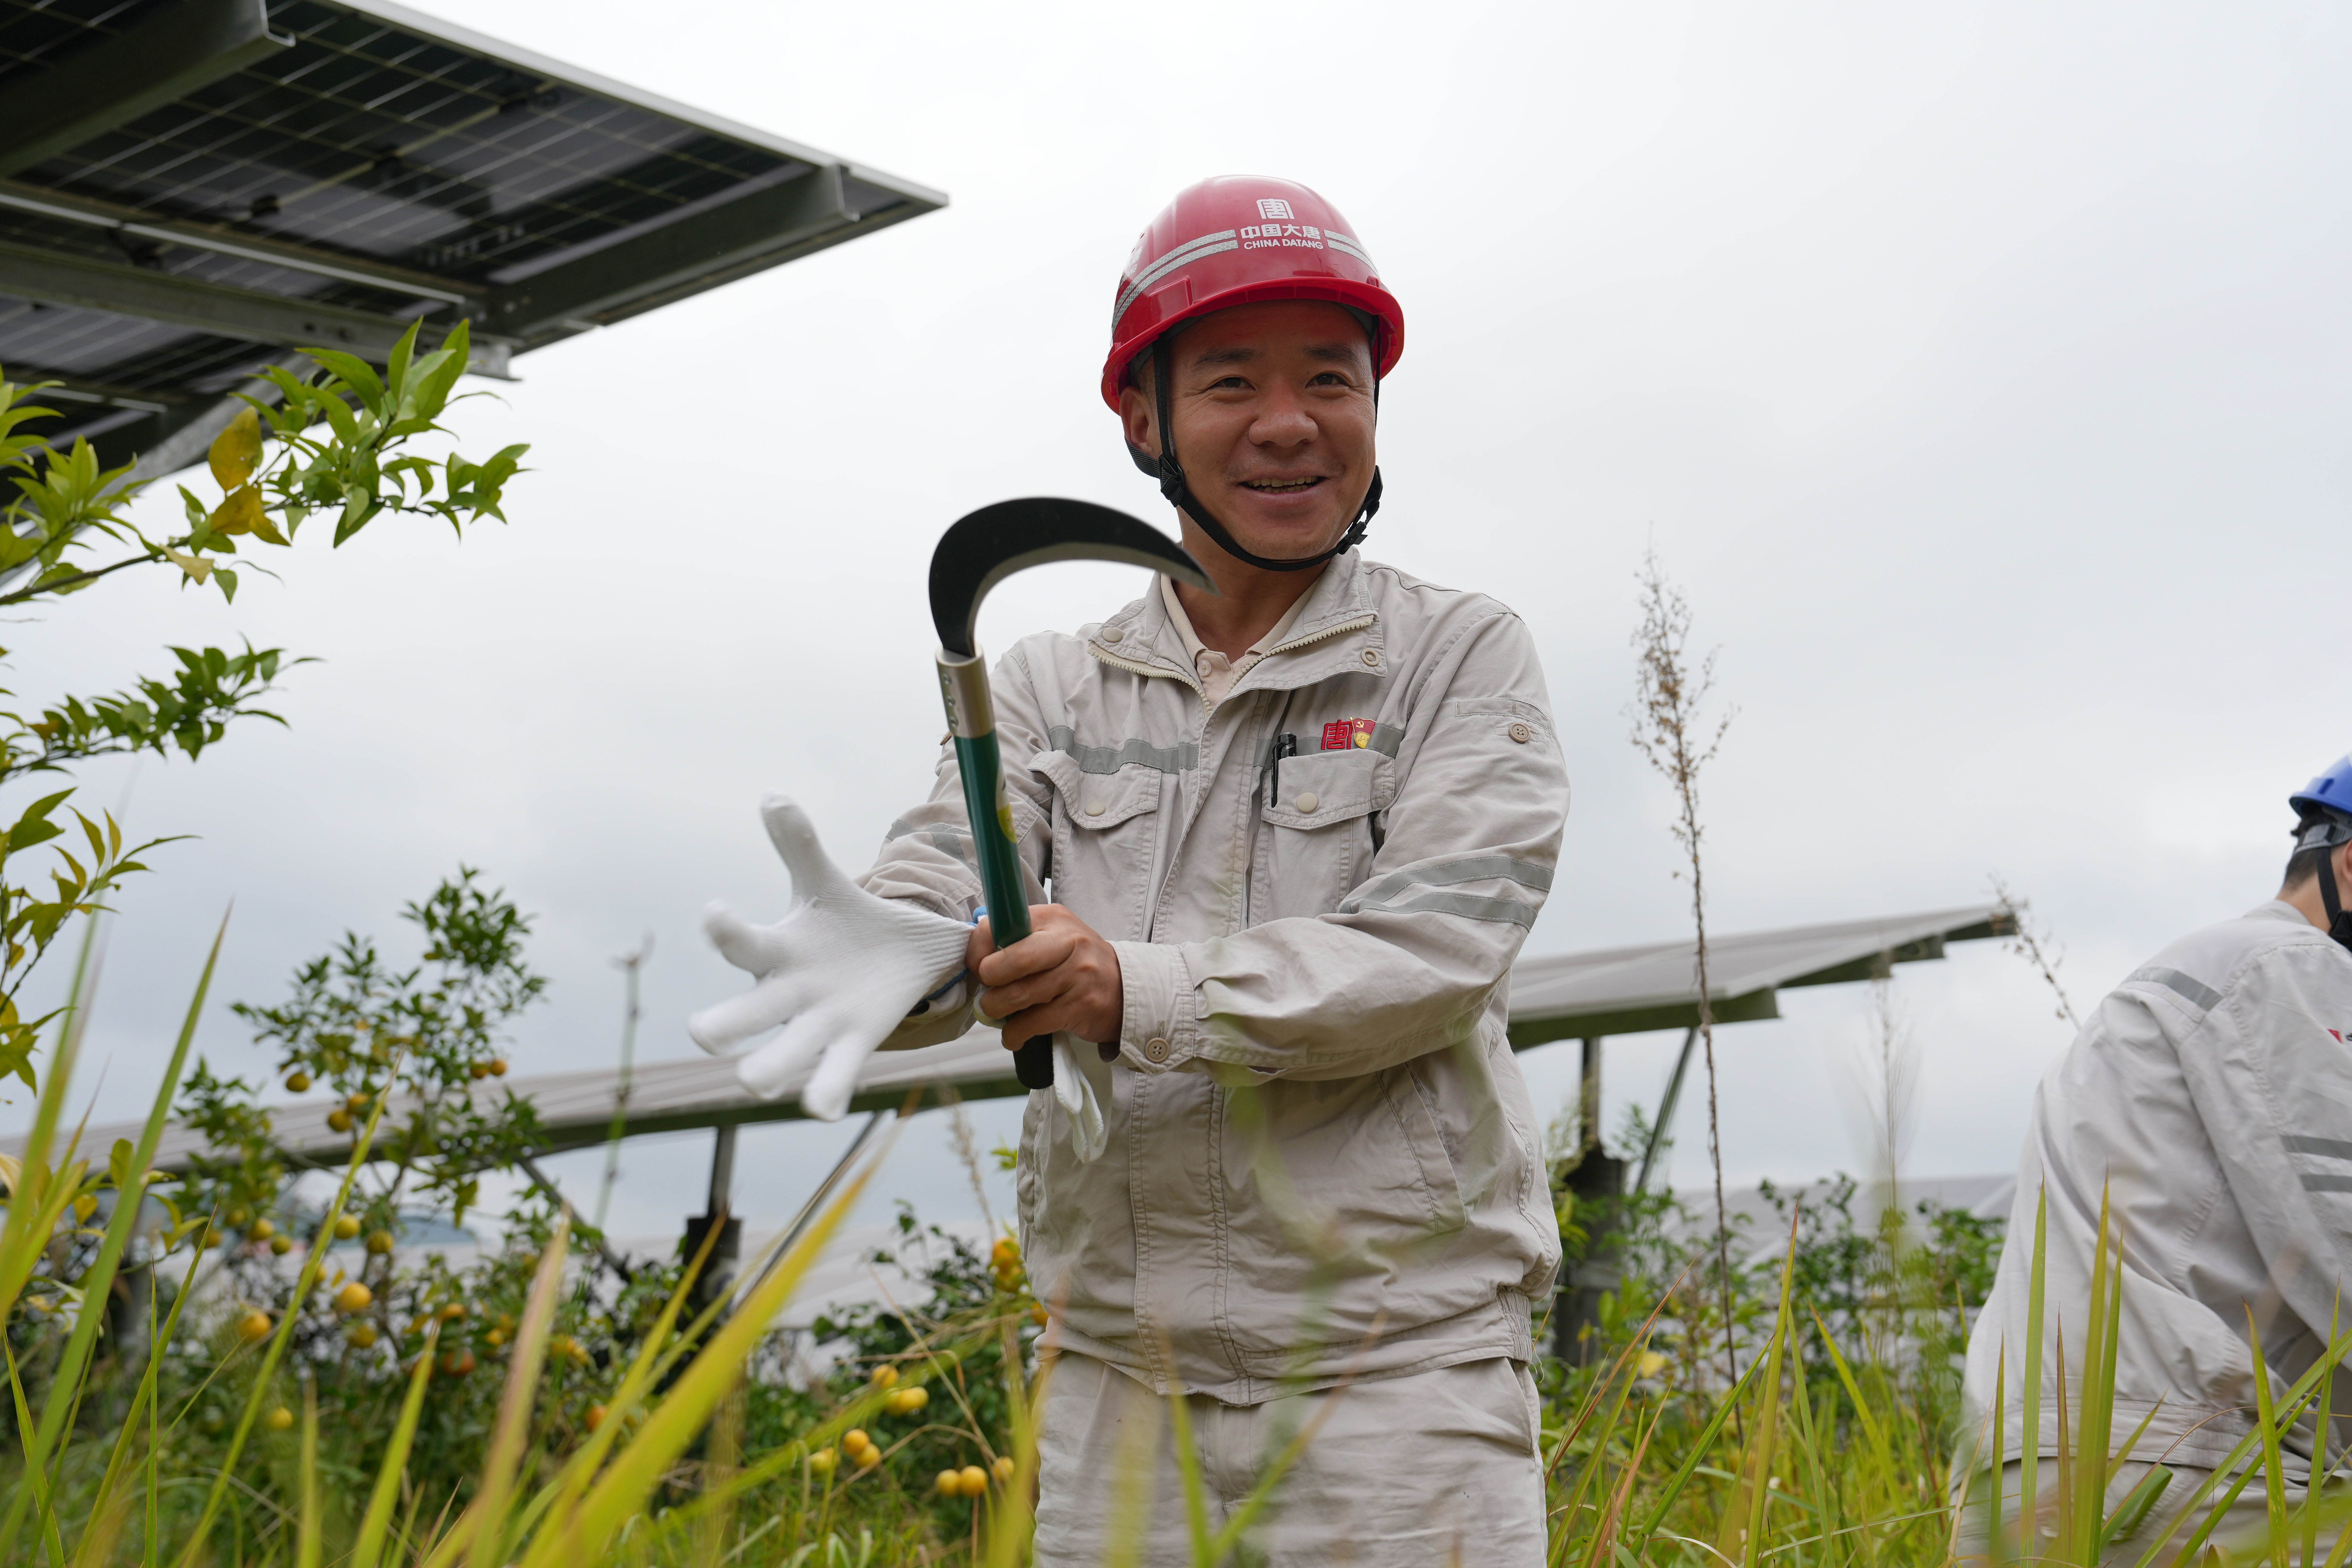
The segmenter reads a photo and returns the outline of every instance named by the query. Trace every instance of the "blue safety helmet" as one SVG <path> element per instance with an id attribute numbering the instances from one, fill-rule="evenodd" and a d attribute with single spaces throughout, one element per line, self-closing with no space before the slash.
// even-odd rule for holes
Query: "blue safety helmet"
<path id="1" fill-rule="evenodd" d="M 2296 849 L 2335 846 L 2352 839 L 2352 754 L 2340 758 L 2289 799 L 2290 807 L 2297 813 Z"/>
<path id="2" fill-rule="evenodd" d="M 2298 816 L 2295 852 L 2316 848 L 2331 849 L 2352 839 L 2352 755 L 2339 759 L 2289 800 Z M 2334 872 L 2334 854 L 2320 857 L 2316 875 L 2330 938 L 2352 952 L 2352 910 L 2345 908 Z"/>

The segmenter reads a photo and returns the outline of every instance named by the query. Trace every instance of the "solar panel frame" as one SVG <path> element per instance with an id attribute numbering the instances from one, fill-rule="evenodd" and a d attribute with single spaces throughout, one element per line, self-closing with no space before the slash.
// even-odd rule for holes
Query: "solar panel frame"
<path id="1" fill-rule="evenodd" d="M 429 342 L 463 318 L 473 321 L 481 370 L 501 372 L 507 358 L 944 205 L 941 193 L 380 0 L 270 0 L 265 53 L 0 178 L 0 363 L 12 379 L 60 379 L 76 397 L 54 434 L 88 433 L 125 452 L 296 347 L 306 326 L 366 352 L 420 318 Z M 264 0 L 0 0 L 0 93 L 104 47 L 120 58 L 197 4 L 226 12 Z"/>

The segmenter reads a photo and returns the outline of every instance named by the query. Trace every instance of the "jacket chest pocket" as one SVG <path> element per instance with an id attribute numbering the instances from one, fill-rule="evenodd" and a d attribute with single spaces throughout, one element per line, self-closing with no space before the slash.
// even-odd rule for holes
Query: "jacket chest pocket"
<path id="1" fill-rule="evenodd" d="M 1262 808 L 1258 888 L 1253 890 L 1253 921 L 1328 913 L 1370 875 L 1375 848 L 1373 817 L 1392 804 L 1397 789 L 1395 761 L 1363 748 L 1289 756 L 1266 773 L 1268 795 Z"/>
<path id="2" fill-rule="evenodd" d="M 1129 763 L 1110 773 L 1087 773 L 1068 753 L 1055 752 L 1039 756 L 1031 766 L 1053 784 L 1053 860 L 1050 868 L 1054 899 L 1111 940 L 1140 940 L 1157 853 L 1165 774 L 1148 764 Z"/>

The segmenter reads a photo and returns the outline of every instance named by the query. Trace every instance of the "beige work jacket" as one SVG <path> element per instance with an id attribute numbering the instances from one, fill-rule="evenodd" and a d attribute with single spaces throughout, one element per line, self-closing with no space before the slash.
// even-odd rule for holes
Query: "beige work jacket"
<path id="1" fill-rule="evenodd" d="M 1567 803 L 1566 774 L 1532 638 L 1515 614 L 1486 596 L 1439 588 L 1346 553 L 1310 589 L 1290 630 L 1211 710 L 1158 592 L 1078 632 L 1024 638 L 994 668 L 994 698 L 1011 805 L 1024 861 L 1039 887 L 1117 944 L 1126 1008 L 1100 1161 L 1080 1164 L 1053 1095 L 1030 1095 L 1017 1173 L 1024 1258 L 1062 1345 L 1117 1364 L 1162 1392 L 1176 1384 L 1238 1405 L 1347 1376 L 1395 1374 L 1486 1357 L 1531 1358 L 1530 1302 L 1551 1289 L 1560 1248 L 1534 1109 L 1506 1037 L 1508 970 L 1552 883 Z M 945 749 L 930 799 L 895 825 L 865 886 L 966 918 L 980 897 L 955 761 Z M 970 1003 L 953 995 L 892 1037 L 891 1047 L 927 1045 L 969 1027 Z M 1297 754 L 1273 761 L 1286 733 Z"/>
<path id="2" fill-rule="evenodd" d="M 2084 1347 L 2103 1202 L 2125 1258 L 2115 1380 L 2115 1445 L 2140 1433 L 2132 1459 L 2217 1468 L 2256 1421 L 2254 1327 L 2274 1396 L 2317 1361 L 2336 1321 L 2352 1330 L 2343 1294 L 2352 1277 L 2352 957 L 2288 904 L 2276 900 L 2175 942 L 2105 998 L 2038 1089 L 2011 1220 L 1991 1296 L 1972 1328 L 1966 1367 L 1964 1444 L 1990 1448 L 1990 1421 L 2005 1370 L 2003 1456 L 2020 1455 L 2025 1399 L 2039 1399 L 2041 1452 L 2056 1452 L 2059 1332 L 2065 1337 L 2070 1429 L 2080 1429 Z M 2037 1210 L 2045 1200 L 2043 1368 L 2038 1390 L 2023 1378 Z M 2308 1472 L 2309 1423 L 2285 1441 L 2282 1468 L 2298 1485 Z M 2338 1413 L 2352 1409 L 2352 1378 L 2339 1373 L 2333 1390 Z"/>

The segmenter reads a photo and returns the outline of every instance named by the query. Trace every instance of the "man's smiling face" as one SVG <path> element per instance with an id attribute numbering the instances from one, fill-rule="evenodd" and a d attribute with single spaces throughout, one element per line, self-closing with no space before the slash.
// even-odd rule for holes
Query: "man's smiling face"
<path id="1" fill-rule="evenodd" d="M 1334 544 L 1360 510 L 1374 469 L 1374 365 L 1365 331 L 1350 311 L 1321 301 L 1272 301 L 1239 306 L 1207 316 L 1157 348 L 1171 356 L 1171 393 L 1177 452 L 1194 496 L 1253 553 L 1283 561 L 1310 557 Z M 1159 450 L 1148 373 L 1121 395 L 1121 412 L 1129 441 L 1149 454 Z"/>

